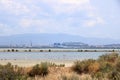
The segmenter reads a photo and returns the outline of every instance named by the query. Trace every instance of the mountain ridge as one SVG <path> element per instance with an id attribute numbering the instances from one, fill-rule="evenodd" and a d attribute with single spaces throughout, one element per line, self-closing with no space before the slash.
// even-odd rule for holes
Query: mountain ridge
<path id="1" fill-rule="evenodd" d="M 16 45 L 25 44 L 29 44 L 31 43 L 35 45 L 42 45 L 47 44 L 45 45 L 50 44 L 56 43 L 69 42 L 80 42 L 92 45 L 96 45 L 111 44 L 118 44 L 120 43 L 119 40 L 117 40 L 106 38 L 92 38 L 84 37 L 76 35 L 60 34 L 51 34 L 44 33 L 40 34 L 20 34 L 8 36 L 0 36 L 0 45 L 7 45 L 14 44 L 12 45 L 18 44 Z"/>

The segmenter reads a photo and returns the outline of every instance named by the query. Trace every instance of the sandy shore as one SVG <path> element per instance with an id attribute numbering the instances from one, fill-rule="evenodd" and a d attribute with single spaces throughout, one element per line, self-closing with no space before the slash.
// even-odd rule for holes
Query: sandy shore
<path id="1" fill-rule="evenodd" d="M 21 67 L 31 67 L 37 64 L 40 64 L 42 62 L 50 62 L 54 63 L 58 65 L 61 64 L 65 64 L 65 67 L 69 67 L 73 65 L 74 61 L 53 61 L 39 60 L 0 60 L 0 64 L 3 65 L 7 64 L 9 62 L 13 64 L 11 65 L 17 65 Z"/>

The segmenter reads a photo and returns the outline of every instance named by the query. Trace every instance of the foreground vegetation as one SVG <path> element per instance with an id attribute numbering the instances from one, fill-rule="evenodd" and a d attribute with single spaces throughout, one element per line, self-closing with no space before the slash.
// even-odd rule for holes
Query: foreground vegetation
<path id="1" fill-rule="evenodd" d="M 119 53 L 114 53 L 116 52 L 110 54 L 106 54 L 101 56 L 96 60 L 91 59 L 79 61 L 74 62 L 74 65 L 71 67 L 64 67 L 65 65 L 63 64 L 57 65 L 54 63 L 43 62 L 32 67 L 24 68 L 26 67 L 20 67 L 16 65 L 11 65 L 13 64 L 9 63 L 5 65 L 0 65 L 0 80 L 120 80 L 120 57 Z"/>
<path id="2" fill-rule="evenodd" d="M 90 74 L 93 79 L 102 80 L 120 80 L 120 57 L 118 53 L 112 53 L 110 54 L 106 54 L 101 56 L 96 60 L 90 59 L 81 61 L 77 61 L 75 62 L 73 67 L 72 68 L 73 70 L 79 74 L 84 74 L 82 73 L 86 74 Z"/>

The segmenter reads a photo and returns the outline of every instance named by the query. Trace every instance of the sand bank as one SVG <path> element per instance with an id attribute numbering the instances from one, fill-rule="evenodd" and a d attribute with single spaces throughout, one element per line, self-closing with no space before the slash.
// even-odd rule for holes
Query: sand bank
<path id="1" fill-rule="evenodd" d="M 58 61 L 52 60 L 54 61 L 41 60 L 0 60 L 0 64 L 3 65 L 7 64 L 9 62 L 13 64 L 11 65 L 17 65 L 21 67 L 31 67 L 37 64 L 40 64 L 42 62 L 51 62 L 59 65 L 60 64 L 65 64 L 65 67 L 69 67 L 73 65 L 74 61 Z"/>

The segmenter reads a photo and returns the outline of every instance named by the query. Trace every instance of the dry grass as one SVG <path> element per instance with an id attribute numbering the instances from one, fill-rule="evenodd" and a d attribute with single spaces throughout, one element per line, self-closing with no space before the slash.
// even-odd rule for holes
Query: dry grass
<path id="1" fill-rule="evenodd" d="M 27 79 L 30 80 L 92 80 L 91 76 L 88 74 L 82 74 L 80 75 L 76 73 L 73 71 L 72 71 L 71 67 L 50 67 L 49 70 L 49 74 L 47 76 L 43 77 L 37 76 L 35 78 Z M 66 78 L 67 79 L 64 78 L 65 76 Z"/>

